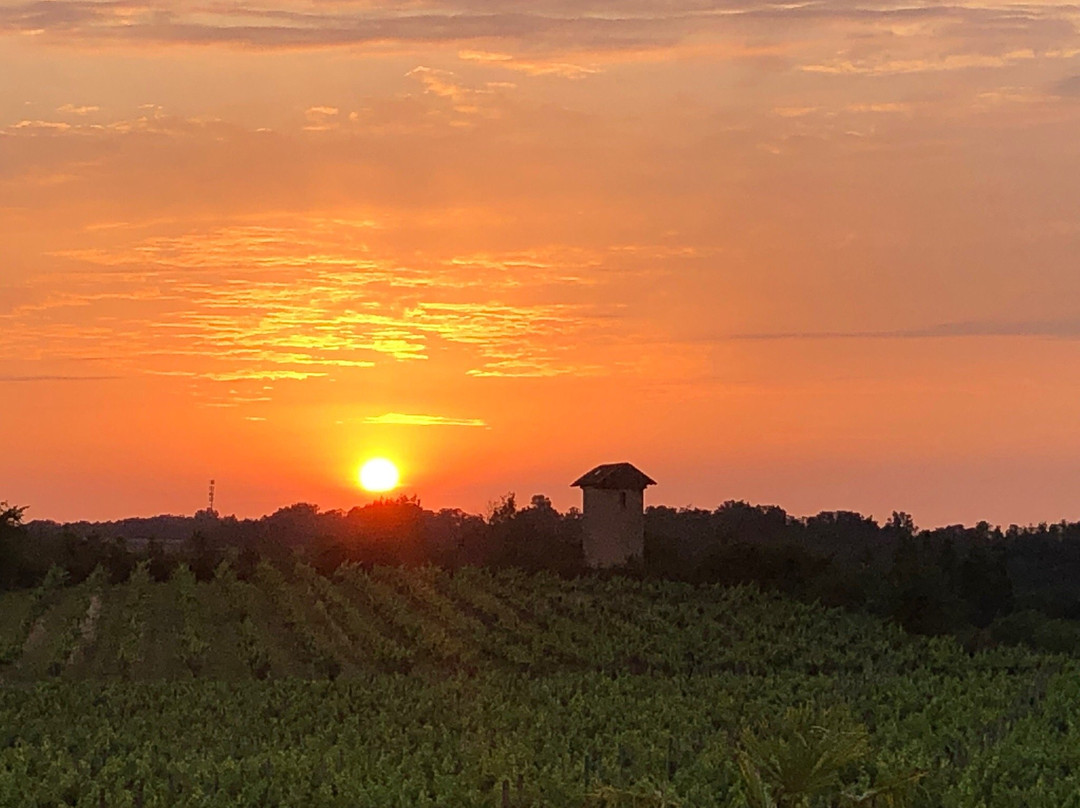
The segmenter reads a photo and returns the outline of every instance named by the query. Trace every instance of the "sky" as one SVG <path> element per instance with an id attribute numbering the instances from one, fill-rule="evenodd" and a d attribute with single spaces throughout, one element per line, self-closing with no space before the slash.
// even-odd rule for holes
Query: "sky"
<path id="1" fill-rule="evenodd" d="M 361 461 L 382 454 L 400 464 L 404 490 L 429 507 L 484 512 L 500 495 L 546 493 L 560 509 L 581 503 L 570 482 L 599 462 L 632 461 L 657 481 L 647 503 L 711 508 L 731 498 L 782 506 L 797 516 L 845 508 L 884 519 L 902 509 L 923 526 L 983 520 L 1005 525 L 1080 518 L 1080 9 L 1070 3 L 699 0 L 314 0 L 0 1 L 0 499 L 29 506 L 28 518 L 95 519 L 197 511 L 214 477 L 219 511 L 254 517 L 300 500 L 343 509 L 369 500 L 354 482 Z"/>

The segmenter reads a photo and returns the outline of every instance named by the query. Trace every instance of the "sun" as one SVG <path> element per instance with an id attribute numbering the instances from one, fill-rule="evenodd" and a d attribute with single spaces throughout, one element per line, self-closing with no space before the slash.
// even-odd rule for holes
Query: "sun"
<path id="1" fill-rule="evenodd" d="M 385 458 L 373 458 L 364 463 L 359 472 L 359 480 L 361 487 L 370 492 L 385 492 L 393 489 L 398 485 L 400 474 L 394 463 Z"/>

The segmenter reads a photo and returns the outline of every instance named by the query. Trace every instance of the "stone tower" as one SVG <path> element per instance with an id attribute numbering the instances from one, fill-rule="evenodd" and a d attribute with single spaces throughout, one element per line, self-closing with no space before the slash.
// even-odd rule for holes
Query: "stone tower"
<path id="1" fill-rule="evenodd" d="M 583 489 L 583 544 L 585 560 L 590 567 L 607 567 L 625 564 L 633 557 L 642 558 L 644 548 L 644 491 L 647 486 L 657 484 L 629 462 L 600 465 L 571 484 Z"/>

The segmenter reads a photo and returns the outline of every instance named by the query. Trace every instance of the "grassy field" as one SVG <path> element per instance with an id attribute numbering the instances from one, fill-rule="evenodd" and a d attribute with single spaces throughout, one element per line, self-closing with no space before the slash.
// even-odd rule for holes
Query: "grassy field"
<path id="1" fill-rule="evenodd" d="M 915 638 L 869 617 L 826 610 L 744 588 L 719 588 L 613 578 L 562 579 L 509 572 L 345 569 L 329 580 L 302 566 L 286 575 L 265 566 L 251 582 L 240 581 L 225 570 L 212 582 L 196 582 L 186 569 L 159 584 L 139 569 L 126 584 L 108 586 L 101 580 L 1 596 L 0 645 L 23 642 L 0 672 L 0 805 L 315 805 L 576 806 L 596 804 L 716 806 L 786 804 L 780 780 L 767 784 L 764 803 L 758 803 L 740 761 L 755 737 L 783 737 L 786 711 L 801 707 L 816 715 L 845 717 L 834 738 L 866 731 L 866 754 L 838 771 L 834 795 L 806 805 L 887 804 L 872 789 L 899 773 L 913 777 L 904 799 L 919 806 L 1080 806 L 1080 668 L 1073 659 L 1006 648 L 970 655 L 952 640 Z"/>

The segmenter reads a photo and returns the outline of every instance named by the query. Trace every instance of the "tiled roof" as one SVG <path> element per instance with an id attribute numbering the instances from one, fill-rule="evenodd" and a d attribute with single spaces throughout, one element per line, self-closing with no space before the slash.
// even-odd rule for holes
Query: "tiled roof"
<path id="1" fill-rule="evenodd" d="M 655 481 L 650 478 L 630 463 L 623 462 L 602 465 L 598 466 L 576 480 L 572 485 L 576 487 L 587 487 L 608 489 L 643 490 L 650 485 L 656 485 Z"/>

